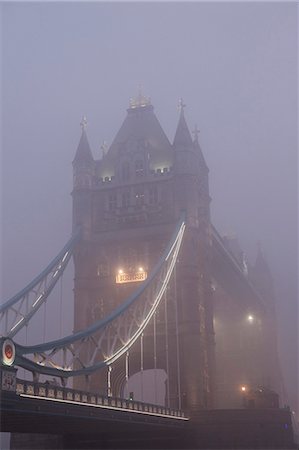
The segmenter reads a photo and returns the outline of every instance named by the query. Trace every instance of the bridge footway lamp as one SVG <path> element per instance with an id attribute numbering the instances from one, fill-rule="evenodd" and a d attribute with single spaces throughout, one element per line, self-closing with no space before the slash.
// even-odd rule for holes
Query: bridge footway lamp
<path id="1" fill-rule="evenodd" d="M 1 393 L 3 391 L 12 393 L 16 393 L 16 378 L 17 370 L 14 366 L 15 358 L 15 345 L 10 339 L 6 339 L 0 338 L 1 353 L 0 376 L 1 389 Z"/>

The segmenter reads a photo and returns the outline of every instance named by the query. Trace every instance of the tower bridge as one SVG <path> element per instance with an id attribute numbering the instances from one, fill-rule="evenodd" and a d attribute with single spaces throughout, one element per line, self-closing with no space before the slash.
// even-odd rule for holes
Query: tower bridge
<path id="1" fill-rule="evenodd" d="M 87 137 L 86 119 L 82 120 L 82 133 L 73 163 L 74 180 L 73 193 L 73 235 L 54 260 L 28 286 L 0 307 L 2 358 L 1 380 L 2 422 L 5 431 L 33 432 L 32 421 L 39 424 L 40 432 L 53 434 L 53 422 L 57 433 L 69 434 L 76 423 L 84 423 L 82 446 L 87 445 L 86 434 L 101 435 L 106 446 L 115 445 L 112 435 L 115 430 L 122 436 L 123 445 L 132 445 L 132 435 L 137 446 L 174 446 L 174 438 L 178 447 L 198 445 L 234 445 L 242 439 L 235 430 L 245 430 L 247 421 L 256 417 L 255 432 L 243 434 L 251 445 L 273 446 L 273 436 L 281 447 L 291 443 L 291 428 L 288 412 L 280 410 L 276 394 L 283 395 L 276 349 L 275 318 L 271 277 L 261 252 L 254 267 L 248 266 L 240 249 L 221 237 L 211 222 L 208 170 L 199 141 L 197 129 L 193 140 L 184 115 L 184 104 L 180 101 L 180 115 L 173 143 L 169 141 L 154 113 L 150 100 L 143 96 L 131 100 L 125 120 L 112 143 L 99 160 L 94 159 Z M 74 262 L 74 334 L 27 346 L 17 338 L 21 330 L 30 326 L 33 317 L 47 300 L 72 257 Z M 18 378 L 16 371 L 20 367 L 32 374 L 32 382 Z M 271 418 L 276 416 L 276 433 L 271 437 Z M 154 442 L 156 429 L 161 439 Z M 143 433 L 148 433 L 148 444 L 144 441 Z M 231 425 L 240 417 L 238 428 Z M 268 429 L 264 434 L 261 430 L 261 423 Z M 151 399 L 145 402 L 145 390 Z M 230 416 L 230 425 L 224 419 Z"/>

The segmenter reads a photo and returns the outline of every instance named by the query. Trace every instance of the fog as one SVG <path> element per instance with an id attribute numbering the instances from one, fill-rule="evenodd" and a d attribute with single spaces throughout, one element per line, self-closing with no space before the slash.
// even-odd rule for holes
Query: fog
<path id="1" fill-rule="evenodd" d="M 212 221 L 220 233 L 235 233 L 250 262 L 254 261 L 259 240 L 273 273 L 277 297 L 279 352 L 290 403 L 294 409 L 298 406 L 297 391 L 298 318 L 297 297 L 297 5 L 293 3 L 186 3 L 1 3 L 2 39 L 2 111 L 1 208 L 2 300 L 9 298 L 40 272 L 62 247 L 71 234 L 71 219 L 72 163 L 80 136 L 80 120 L 84 114 L 88 119 L 87 133 L 95 159 L 100 156 L 102 142 L 111 143 L 125 116 L 130 97 L 135 96 L 140 82 L 146 95 L 150 96 L 156 114 L 168 137 L 172 142 L 178 119 L 177 101 L 181 96 L 186 104 L 185 115 L 191 131 L 196 123 L 200 130 L 199 140 L 209 167 Z M 65 321 L 68 329 L 72 328 L 72 275 L 68 274 L 63 288 L 66 299 Z"/>

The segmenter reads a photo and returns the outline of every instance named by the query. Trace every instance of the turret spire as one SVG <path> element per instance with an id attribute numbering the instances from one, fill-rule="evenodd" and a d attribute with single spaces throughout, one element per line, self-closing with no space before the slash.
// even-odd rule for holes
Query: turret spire
<path id="1" fill-rule="evenodd" d="M 185 112 L 184 111 L 185 106 L 186 108 L 186 104 L 184 104 L 184 102 L 182 98 L 180 98 L 178 104 L 178 108 L 181 113 Z"/>
<path id="2" fill-rule="evenodd" d="M 141 108 L 152 105 L 151 104 L 151 102 L 150 97 L 146 97 L 143 93 L 141 84 L 139 84 L 138 88 L 138 92 L 137 97 L 131 98 L 130 101 L 130 107 L 129 109 Z"/>
<path id="3" fill-rule="evenodd" d="M 101 143 L 103 144 L 100 146 L 101 153 L 102 153 L 101 155 L 103 159 L 106 155 L 108 150 L 108 145 L 106 141 L 105 140 Z"/>
<path id="4" fill-rule="evenodd" d="M 179 111 L 180 109 L 180 115 L 178 124 L 176 132 L 174 139 L 174 146 L 177 146 L 188 147 L 192 146 L 192 140 L 191 135 L 186 122 L 184 114 L 184 109 L 186 106 L 184 103 L 182 97 L 179 101 L 178 106 Z"/>
<path id="5" fill-rule="evenodd" d="M 193 146 L 198 154 L 199 159 L 200 167 L 206 171 L 208 171 L 208 167 L 205 160 L 202 150 L 200 146 L 198 136 L 200 132 L 200 131 L 196 124 L 195 127 L 193 131 L 192 132 L 194 136 Z"/>
<path id="6" fill-rule="evenodd" d="M 81 162 L 85 161 L 92 162 L 94 161 L 90 147 L 87 136 L 86 131 L 87 124 L 87 120 L 85 116 L 84 115 L 80 123 L 80 124 L 82 131 L 81 137 L 79 143 L 75 156 L 73 163 Z"/>
<path id="7" fill-rule="evenodd" d="M 87 121 L 86 116 L 83 116 L 81 121 L 80 124 L 82 131 L 82 132 L 86 129 L 87 125 Z"/>

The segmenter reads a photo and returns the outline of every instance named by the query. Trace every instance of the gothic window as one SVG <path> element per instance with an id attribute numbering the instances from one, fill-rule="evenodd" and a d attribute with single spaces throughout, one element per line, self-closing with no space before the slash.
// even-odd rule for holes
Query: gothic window
<path id="1" fill-rule="evenodd" d="M 122 164 L 122 168 L 121 172 L 122 180 L 125 181 L 129 181 L 130 179 L 130 165 L 128 161 L 124 161 Z"/>
<path id="2" fill-rule="evenodd" d="M 135 173 L 137 177 L 143 177 L 144 175 L 144 161 L 140 159 L 139 159 L 135 161 Z"/>
<path id="3" fill-rule="evenodd" d="M 103 298 L 101 298 L 96 301 L 96 302 L 91 308 L 91 316 L 92 322 L 94 322 L 98 320 L 104 316 L 104 302 Z"/>
<path id="4" fill-rule="evenodd" d="M 136 250 L 132 248 L 128 248 L 125 252 L 123 259 L 125 267 L 126 270 L 130 271 L 136 269 L 137 261 L 137 252 Z"/>
<path id="5" fill-rule="evenodd" d="M 137 186 L 135 190 L 135 196 L 136 206 L 140 208 L 141 207 L 144 205 L 144 187 L 142 186 Z"/>
<path id="6" fill-rule="evenodd" d="M 97 268 L 97 276 L 101 277 L 105 277 L 109 275 L 109 268 L 108 263 L 105 257 L 98 265 Z"/>
<path id="7" fill-rule="evenodd" d="M 116 209 L 117 203 L 117 197 L 116 193 L 110 193 L 108 196 L 108 207 L 109 211 L 114 211 Z"/>
<path id="8" fill-rule="evenodd" d="M 130 192 L 128 191 L 126 191 L 122 193 L 122 208 L 128 208 L 130 204 Z"/>
<path id="9" fill-rule="evenodd" d="M 156 184 L 155 186 L 151 186 L 149 190 L 149 205 L 154 205 L 158 203 L 158 190 Z"/>

